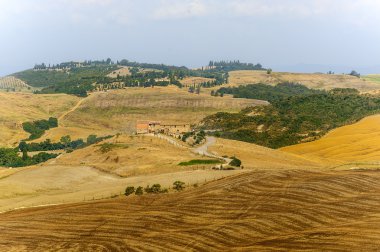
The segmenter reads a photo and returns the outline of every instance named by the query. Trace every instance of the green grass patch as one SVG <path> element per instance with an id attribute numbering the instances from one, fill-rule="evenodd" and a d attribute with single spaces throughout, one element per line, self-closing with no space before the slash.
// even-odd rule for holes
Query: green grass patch
<path id="1" fill-rule="evenodd" d="M 187 162 L 182 162 L 177 165 L 182 166 L 186 166 L 199 165 L 208 164 L 206 165 L 213 164 L 219 164 L 222 162 L 219 160 L 214 160 L 216 159 L 210 160 L 202 160 L 194 159 L 196 160 L 192 160 Z"/>

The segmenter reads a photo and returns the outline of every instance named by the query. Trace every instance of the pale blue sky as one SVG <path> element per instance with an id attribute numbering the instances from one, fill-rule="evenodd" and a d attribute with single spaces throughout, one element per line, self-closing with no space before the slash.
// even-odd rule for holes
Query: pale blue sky
<path id="1" fill-rule="evenodd" d="M 36 63 L 57 63 L 70 60 L 101 59 L 109 57 L 115 60 L 124 58 L 135 61 L 181 65 L 192 67 L 201 66 L 211 60 L 239 60 L 255 63 L 259 62 L 276 70 L 309 71 L 325 71 L 329 69 L 339 72 L 354 69 L 364 72 L 380 72 L 380 0 L 374 0 L 137 0 L 0 0 L 0 76 L 31 67 Z"/>

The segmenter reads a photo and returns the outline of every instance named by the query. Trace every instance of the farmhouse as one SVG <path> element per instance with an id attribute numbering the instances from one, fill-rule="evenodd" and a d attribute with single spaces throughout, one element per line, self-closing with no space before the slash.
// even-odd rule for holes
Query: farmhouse
<path id="1" fill-rule="evenodd" d="M 191 131 L 191 127 L 190 124 L 161 124 L 161 122 L 157 121 L 138 121 L 136 125 L 136 133 L 139 134 L 145 134 L 152 133 L 157 134 L 159 133 L 169 135 L 177 136 L 185 133 Z"/>

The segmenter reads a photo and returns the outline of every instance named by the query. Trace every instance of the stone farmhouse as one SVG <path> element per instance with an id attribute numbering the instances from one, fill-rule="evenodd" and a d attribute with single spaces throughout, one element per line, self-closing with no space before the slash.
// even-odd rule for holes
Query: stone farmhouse
<path id="1" fill-rule="evenodd" d="M 138 121 L 136 125 L 136 133 L 139 134 L 146 134 L 150 133 L 159 134 L 163 134 L 173 136 L 178 136 L 191 131 L 191 127 L 190 124 L 162 124 L 161 122 L 157 121 Z"/>

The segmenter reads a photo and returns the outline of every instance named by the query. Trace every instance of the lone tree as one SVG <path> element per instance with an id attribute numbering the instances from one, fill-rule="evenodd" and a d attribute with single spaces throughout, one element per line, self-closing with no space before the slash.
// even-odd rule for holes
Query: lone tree
<path id="1" fill-rule="evenodd" d="M 125 191 L 125 195 L 128 196 L 134 193 L 135 193 L 135 188 L 132 186 L 128 187 L 127 187 Z"/>
<path id="2" fill-rule="evenodd" d="M 178 191 L 182 191 L 185 187 L 185 183 L 181 181 L 175 181 L 173 184 L 173 189 L 177 190 Z"/>

